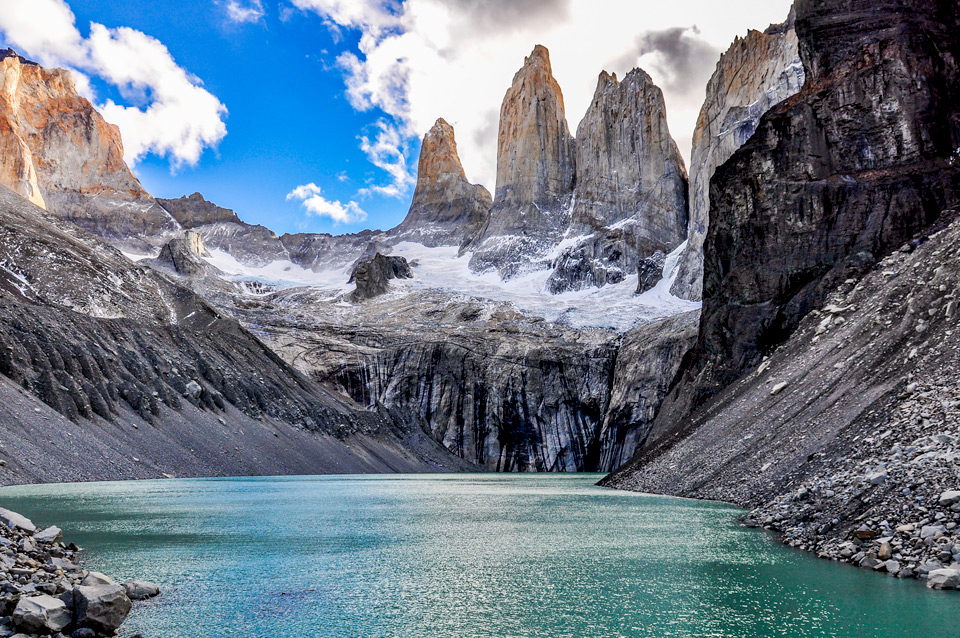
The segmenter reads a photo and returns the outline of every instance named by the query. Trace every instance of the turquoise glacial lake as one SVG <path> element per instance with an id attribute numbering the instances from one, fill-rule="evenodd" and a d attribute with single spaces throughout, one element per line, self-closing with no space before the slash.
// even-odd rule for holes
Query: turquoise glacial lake
<path id="1" fill-rule="evenodd" d="M 140 632 L 148 638 L 260 637 L 265 638 L 395 638 L 840 637 L 859 638 L 916 636 L 934 638 L 960 635 L 960 594 L 928 591 L 921 583 L 867 573 L 782 547 L 769 534 L 737 525 L 739 510 L 724 505 L 618 492 L 593 486 L 600 475 L 504 475 L 488 474 L 210 479 L 32 486 L 0 488 L 0 504 L 31 517 L 37 524 L 62 526 L 67 539 L 85 547 L 85 566 L 122 578 L 138 577 L 159 583 L 162 596 L 135 607 L 122 633 Z"/>

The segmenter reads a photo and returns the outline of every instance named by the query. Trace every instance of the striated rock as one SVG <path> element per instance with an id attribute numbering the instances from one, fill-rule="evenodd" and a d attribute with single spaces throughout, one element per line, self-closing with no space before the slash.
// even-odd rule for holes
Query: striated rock
<path id="1" fill-rule="evenodd" d="M 477 271 L 496 269 L 506 279 L 516 274 L 529 253 L 544 252 L 557 241 L 570 223 L 570 201 L 575 179 L 575 142 L 567 126 L 561 89 L 553 76 L 547 48 L 537 45 L 515 77 L 502 102 L 499 126 L 496 190 L 490 218 L 475 242 L 470 264 Z"/>
<path id="2" fill-rule="evenodd" d="M 717 167 L 727 161 L 754 133 L 761 117 L 775 105 L 800 91 L 805 75 L 795 28 L 795 15 L 792 11 L 785 24 L 772 26 L 764 32 L 750 30 L 745 38 L 738 38 L 722 56 L 707 86 L 707 96 L 700 113 L 694 133 L 690 171 L 690 221 L 687 246 L 681 257 L 677 278 L 671 291 L 675 296 L 695 301 L 701 298 L 703 273 L 703 246 L 710 217 L 710 181 Z"/>
<path id="3" fill-rule="evenodd" d="M 687 226 L 687 176 L 680 153 L 669 132 L 662 92 L 644 71 L 635 68 L 619 83 L 615 74 L 601 73 L 593 100 L 577 130 L 576 183 L 570 233 L 574 235 L 593 235 L 582 243 L 567 250 L 547 284 L 554 293 L 607 284 L 606 270 L 616 273 L 633 272 L 641 259 L 657 251 L 670 252 L 684 240 Z M 584 264 L 579 269 L 570 265 L 574 258 Z"/>
<path id="4" fill-rule="evenodd" d="M 48 70 L 19 56 L 8 49 L 0 52 L 0 158 L 0 182 L 32 202 L 96 234 L 135 249 L 146 250 L 162 241 L 162 234 L 178 229 L 178 224 L 142 187 L 125 163 L 119 129 L 105 121 L 90 102 L 77 93 L 72 74 L 64 69 Z"/>
<path id="5" fill-rule="evenodd" d="M 389 232 L 393 239 L 419 242 L 427 246 L 448 245 L 459 245 L 474 237 L 487 221 L 492 203 L 492 196 L 483 186 L 471 184 L 467 179 L 459 159 L 453 128 L 441 117 L 424 137 L 420 153 L 416 188 L 408 214 L 401 224 Z"/>
<path id="6" fill-rule="evenodd" d="M 196 192 L 189 196 L 184 196 L 177 199 L 166 199 L 158 198 L 157 202 L 185 229 L 191 229 L 198 226 L 222 222 L 241 224 L 242 222 L 233 210 L 220 207 L 208 201 L 200 193 Z"/>
<path id="7" fill-rule="evenodd" d="M 350 298 L 355 301 L 363 301 L 386 293 L 389 289 L 389 280 L 400 278 L 404 279 L 414 277 L 407 260 L 403 257 L 395 256 L 386 256 L 376 252 L 373 256 L 361 260 L 354 269 L 348 283 L 356 283 L 356 288 Z"/>
<path id="8" fill-rule="evenodd" d="M 598 469 L 605 471 L 615 470 L 631 459 L 644 440 L 685 354 L 695 342 L 699 323 L 699 310 L 661 321 L 640 326 L 626 333 L 617 353 L 612 378 L 612 384 L 608 410 L 603 420 L 599 437 L 601 457 Z"/>
<path id="9" fill-rule="evenodd" d="M 684 415 L 758 363 L 764 353 L 788 337 L 807 313 L 821 305 L 828 291 L 872 265 L 864 254 L 880 256 L 898 248 L 937 219 L 943 210 L 960 204 L 960 166 L 955 157 L 960 144 L 960 72 L 957 65 L 958 37 L 954 25 L 956 6 L 946 15 L 939 4 L 886 0 L 879 5 L 860 0 L 847 0 L 841 13 L 833 3 L 797 2 L 797 30 L 807 78 L 803 91 L 766 114 L 752 139 L 715 173 L 711 188 L 711 219 L 705 246 L 704 303 L 700 338 L 686 370 L 678 403 L 665 418 L 679 424 Z M 871 20 L 861 19 L 869 7 Z"/>

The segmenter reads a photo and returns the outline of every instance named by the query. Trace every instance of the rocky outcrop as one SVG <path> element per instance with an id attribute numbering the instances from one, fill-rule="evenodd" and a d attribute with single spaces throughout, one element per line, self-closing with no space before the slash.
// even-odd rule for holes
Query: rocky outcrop
<path id="1" fill-rule="evenodd" d="M 588 239 L 566 250 L 559 259 L 547 286 L 555 293 L 615 283 L 636 270 L 640 260 L 659 250 L 668 254 L 685 239 L 687 226 L 687 176 L 680 153 L 669 132 L 662 92 L 644 71 L 635 68 L 619 83 L 615 74 L 601 73 L 593 100 L 577 130 L 576 183 L 570 231 L 573 236 L 588 235 Z"/>
<path id="2" fill-rule="evenodd" d="M 690 172 L 690 220 L 687 245 L 681 257 L 678 274 L 671 291 L 675 296 L 695 301 L 701 298 L 703 274 L 703 247 L 710 216 L 710 182 L 716 169 L 730 158 L 754 133 L 761 117 L 775 105 L 800 91 L 805 77 L 795 26 L 795 15 L 792 11 L 785 24 L 772 26 L 764 32 L 750 30 L 745 38 L 738 38 L 722 56 L 707 86 L 707 96 L 700 113 L 694 133 Z"/>
<path id="3" fill-rule="evenodd" d="M 208 201 L 200 193 L 196 192 L 191 195 L 181 197 L 177 199 L 166 199 L 158 198 L 157 202 L 185 229 L 190 229 L 203 225 L 224 222 L 239 224 L 242 222 L 233 210 L 220 207 Z"/>
<path id="4" fill-rule="evenodd" d="M 807 80 L 801 92 L 764 115 L 753 138 L 716 172 L 711 185 L 711 218 L 705 248 L 704 300 L 701 331 L 681 382 L 662 415 L 666 431 L 760 360 L 765 353 L 787 338 L 806 314 L 821 305 L 827 293 L 936 220 L 940 213 L 960 201 L 960 130 L 958 48 L 955 14 L 934 2 L 917 3 L 886 0 L 879 5 L 860 0 L 837 3 L 797 2 L 797 29 Z"/>
<path id="5" fill-rule="evenodd" d="M 183 236 L 170 240 L 162 249 L 157 258 L 146 262 L 150 266 L 168 270 L 178 275 L 189 278 L 198 277 L 217 277 L 223 273 L 202 259 L 208 256 L 201 237 L 198 233 L 191 231 L 186 231 Z"/>
<path id="6" fill-rule="evenodd" d="M 960 579 L 935 572 L 960 570 L 956 548 L 960 543 L 960 430 L 960 392 L 960 349 L 956 341 L 960 287 L 960 224 L 957 213 L 947 213 L 941 222 L 889 256 L 863 276 L 845 281 L 827 297 L 825 306 L 806 315 L 795 334 L 757 366 L 689 418 L 681 429 L 652 436 L 657 442 L 605 483 L 611 487 L 733 502 L 751 510 L 746 523 L 778 531 L 787 543 L 825 557 L 896 576 L 927 578 L 928 587 L 958 586 Z"/>
<path id="7" fill-rule="evenodd" d="M 388 233 L 395 239 L 418 242 L 428 246 L 447 245 L 459 245 L 474 237 L 486 223 L 492 206 L 492 196 L 483 186 L 471 184 L 467 179 L 459 158 L 453 129 L 444 119 L 439 119 L 423 139 L 418 167 L 417 184 L 408 214 L 402 223 Z"/>
<path id="8" fill-rule="evenodd" d="M 357 286 L 351 296 L 352 301 L 364 301 L 383 294 L 389 290 L 389 281 L 393 279 L 405 279 L 412 278 L 413 274 L 405 258 L 397 256 L 385 256 L 377 251 L 373 256 L 361 259 L 353 269 L 348 283 L 353 283 Z"/>
<path id="9" fill-rule="evenodd" d="M 105 121 L 88 100 L 78 95 L 71 72 L 61 69 L 48 70 L 19 56 L 8 49 L 0 53 L 0 174 L 0 183 L 34 203 L 91 232 L 133 250 L 146 250 L 165 241 L 164 234 L 177 230 L 178 224 L 143 188 L 124 162 L 119 129 Z"/>
<path id="10" fill-rule="evenodd" d="M 525 256 L 547 250 L 560 239 L 570 222 L 570 198 L 574 186 L 576 153 L 574 140 L 567 126 L 561 89 L 553 76 L 548 51 L 538 44 L 515 76 L 502 102 L 499 126 L 496 189 L 493 206 L 488 221 L 475 242 L 470 264 L 474 270 L 497 269 L 505 279 L 518 273 Z"/>

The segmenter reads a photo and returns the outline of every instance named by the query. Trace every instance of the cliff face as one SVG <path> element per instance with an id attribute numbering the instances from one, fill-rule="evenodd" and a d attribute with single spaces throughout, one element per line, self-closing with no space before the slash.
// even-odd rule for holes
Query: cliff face
<path id="1" fill-rule="evenodd" d="M 875 261 L 936 220 L 942 212 L 960 201 L 960 115 L 956 4 L 886 1 L 880 4 L 856 0 L 828 4 L 804 0 L 797 3 L 797 30 L 808 79 L 802 91 L 764 116 L 753 138 L 717 171 L 711 183 L 711 221 L 705 245 L 704 303 L 699 338 L 686 363 L 683 376 L 657 419 L 656 436 L 669 436 L 694 409 L 760 361 L 762 356 L 787 338 L 805 315 L 822 304 L 828 292 L 871 267 Z"/>
<path id="2" fill-rule="evenodd" d="M 707 87 L 707 96 L 700 113 L 694 134 L 690 170 L 690 221 L 687 245 L 682 255 L 678 275 L 671 292 L 684 299 L 697 300 L 702 296 L 703 262 L 703 246 L 710 217 L 710 181 L 716 169 L 730 158 L 754 133 L 761 117 L 775 105 L 798 92 L 804 83 L 804 69 L 800 58 L 794 13 L 792 12 L 786 23 L 772 26 L 765 32 L 751 30 L 745 38 L 738 38 L 722 56 Z"/>
<path id="3" fill-rule="evenodd" d="M 142 248 L 166 232 L 176 230 L 178 225 L 145 191 L 124 162 L 119 129 L 105 121 L 89 102 L 77 94 L 71 74 L 61 69 L 47 70 L 18 56 L 9 49 L 0 53 L 0 154 L 0 182 L 32 202 L 102 237 L 126 242 L 134 248 Z"/>
<path id="4" fill-rule="evenodd" d="M 618 282 L 636 271 L 640 260 L 659 250 L 668 254 L 685 239 L 687 224 L 687 175 L 679 151 L 669 132 L 662 92 L 642 69 L 634 69 L 620 83 L 614 74 L 601 73 L 593 100 L 577 130 L 576 145 L 576 184 L 570 231 L 576 235 L 593 235 L 588 239 L 568 249 L 557 259 L 555 270 L 548 283 L 552 292 L 557 293 Z"/>
<path id="5" fill-rule="evenodd" d="M 423 139 L 418 167 L 418 180 L 411 205 L 405 220 L 389 233 L 395 239 L 413 241 L 429 246 L 446 245 L 459 245 L 467 239 L 475 236 L 487 221 L 492 204 L 492 196 L 483 186 L 471 184 L 467 179 L 458 155 L 453 129 L 444 119 L 439 119 Z"/>
<path id="6" fill-rule="evenodd" d="M 567 126 L 561 89 L 553 77 L 548 51 L 538 44 L 515 76 L 502 102 L 499 127 L 496 191 L 493 206 L 488 222 L 477 238 L 470 266 L 476 270 L 495 268 L 506 278 L 515 273 L 523 252 L 534 252 L 547 243 L 554 243 L 568 226 L 570 218 L 569 204 L 575 177 L 575 142 Z"/>
<path id="7" fill-rule="evenodd" d="M 157 202 L 185 229 L 190 229 L 202 225 L 223 222 L 241 224 L 241 221 L 233 210 L 220 207 L 208 201 L 200 193 L 196 192 L 189 196 L 184 196 L 177 199 L 164 199 L 158 198 Z"/>

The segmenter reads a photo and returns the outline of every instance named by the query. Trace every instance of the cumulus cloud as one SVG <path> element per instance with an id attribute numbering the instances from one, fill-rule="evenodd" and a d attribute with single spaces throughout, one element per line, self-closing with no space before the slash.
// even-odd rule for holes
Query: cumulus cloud
<path id="1" fill-rule="evenodd" d="M 439 115 L 455 126 L 461 158 L 469 178 L 493 189 L 496 165 L 497 123 L 501 99 L 534 44 L 541 43 L 549 48 L 554 73 L 563 90 L 569 127 L 575 130 L 592 97 L 600 70 L 623 74 L 640 64 L 665 91 L 670 129 L 685 156 L 689 153 L 693 130 L 704 95 L 705 85 L 721 51 L 738 35 L 786 19 L 791 0 L 688 0 L 682 3 L 656 3 L 631 0 L 608 0 L 600 5 L 591 0 L 405 0 L 401 3 L 373 0 L 293 0 L 299 8 L 319 14 L 329 29 L 357 29 L 361 34 L 358 48 L 339 52 L 338 67 L 344 76 L 347 98 L 358 111 L 384 112 L 401 138 L 412 139 L 424 135 Z"/>
<path id="2" fill-rule="evenodd" d="M 127 104 L 122 105 L 110 100 L 97 105 L 106 119 L 120 127 L 127 162 L 134 163 L 148 153 L 169 157 L 173 167 L 196 164 L 205 148 L 215 147 L 226 134 L 226 107 L 214 96 L 203 88 L 200 80 L 177 65 L 167 48 L 159 41 L 139 31 L 124 27 L 112 28 L 91 22 L 89 37 L 84 38 L 76 27 L 74 14 L 63 0 L 0 0 L 0 29 L 8 40 L 24 54 L 37 60 L 46 66 L 62 66 L 73 70 L 79 91 L 88 98 L 95 99 L 87 74 L 95 76 L 117 87 Z"/>
<path id="3" fill-rule="evenodd" d="M 406 143 L 397 127 L 389 124 L 383 120 L 378 120 L 374 126 L 378 129 L 375 137 L 371 140 L 367 135 L 360 136 L 360 148 L 374 165 L 388 174 L 391 179 L 390 183 L 383 185 L 372 185 L 360 190 L 359 195 L 379 194 L 391 197 L 399 197 L 407 194 L 415 182 L 415 178 L 410 171 L 406 155 Z"/>
<path id="4" fill-rule="evenodd" d="M 321 188 L 314 183 L 310 183 L 297 187 L 286 196 L 286 200 L 299 200 L 309 216 L 329 217 L 335 224 L 360 222 L 367 218 L 367 214 L 356 202 L 351 201 L 344 204 L 336 200 L 329 200 L 323 196 Z"/>
<path id="5" fill-rule="evenodd" d="M 251 0 L 245 3 L 237 0 L 230 0 L 225 4 L 225 9 L 228 19 L 232 22 L 238 24 L 253 24 L 258 22 L 264 17 L 265 13 L 263 5 L 261 0 Z"/>

